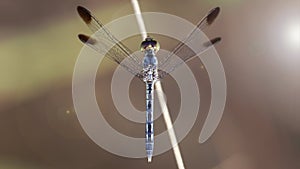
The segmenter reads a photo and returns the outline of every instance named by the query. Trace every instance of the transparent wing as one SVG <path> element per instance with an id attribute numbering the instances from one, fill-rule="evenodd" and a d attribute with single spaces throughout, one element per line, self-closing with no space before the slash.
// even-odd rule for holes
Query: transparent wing
<path id="1" fill-rule="evenodd" d="M 189 48 L 187 44 L 191 42 L 195 36 L 199 33 L 197 30 L 200 29 L 202 30 L 208 26 L 212 24 L 219 14 L 220 13 L 220 9 L 221 8 L 217 7 L 208 12 L 208 14 L 203 18 L 200 21 L 197 25 L 186 38 L 182 41 L 178 43 L 171 53 L 160 61 L 158 67 L 160 68 L 159 73 L 159 77 L 162 78 L 173 71 L 180 65 L 192 59 L 203 52 L 207 50 L 215 44 L 221 41 L 221 38 L 219 37 L 214 38 L 208 41 L 201 44 L 199 44 L 198 52 L 196 53 L 191 49 Z M 177 56 L 181 59 L 174 59 L 176 55 Z"/>
<path id="2" fill-rule="evenodd" d="M 81 41 L 87 45 L 101 54 L 106 54 L 104 55 L 119 64 L 131 73 L 135 75 L 141 79 L 142 74 L 141 72 L 143 68 L 141 58 L 133 54 L 133 52 L 117 39 L 108 31 L 103 24 L 92 15 L 90 11 L 83 7 L 79 6 L 78 5 L 77 10 L 80 16 L 94 34 L 92 37 L 86 35 L 80 34 L 78 36 Z"/>

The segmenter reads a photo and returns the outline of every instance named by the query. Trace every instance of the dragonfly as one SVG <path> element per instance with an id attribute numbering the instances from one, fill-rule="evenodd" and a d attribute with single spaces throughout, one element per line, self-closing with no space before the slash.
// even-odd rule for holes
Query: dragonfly
<path id="1" fill-rule="evenodd" d="M 120 41 L 87 9 L 78 5 L 77 10 L 79 15 L 95 36 L 90 36 L 83 34 L 79 34 L 78 37 L 82 42 L 100 54 L 105 54 L 105 56 L 115 62 L 141 80 L 146 84 L 146 111 L 145 134 L 145 146 L 148 162 L 151 162 L 153 154 L 154 144 L 154 126 L 153 122 L 154 100 L 154 86 L 156 82 L 173 72 L 176 68 L 182 64 L 191 60 L 198 55 L 190 49 L 186 44 L 188 42 L 195 36 L 197 29 L 203 29 L 212 24 L 220 13 L 220 7 L 213 8 L 203 17 L 197 25 L 185 39 L 178 43 L 170 53 L 162 59 L 157 59 L 157 54 L 160 48 L 160 44 L 153 38 L 149 36 L 142 41 L 140 45 L 140 48 L 144 55 L 142 59 L 137 56 L 126 46 Z M 202 51 L 204 51 L 221 41 L 221 37 L 215 37 L 200 45 Z M 174 60 L 175 55 L 181 57 L 175 61 Z M 108 47 L 107 43 L 115 44 L 111 47 Z"/>

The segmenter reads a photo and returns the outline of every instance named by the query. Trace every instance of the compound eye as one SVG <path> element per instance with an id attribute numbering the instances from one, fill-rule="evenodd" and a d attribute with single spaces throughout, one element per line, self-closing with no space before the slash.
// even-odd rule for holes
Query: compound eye
<path id="1" fill-rule="evenodd" d="M 143 41 L 141 44 L 141 49 L 142 51 L 146 49 L 149 45 L 149 42 L 147 41 Z"/>

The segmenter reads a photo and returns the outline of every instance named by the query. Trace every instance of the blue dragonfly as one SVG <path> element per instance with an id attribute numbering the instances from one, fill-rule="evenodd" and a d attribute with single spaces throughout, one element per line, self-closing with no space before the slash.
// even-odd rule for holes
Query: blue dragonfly
<path id="1" fill-rule="evenodd" d="M 105 54 L 105 56 L 118 64 L 138 78 L 145 82 L 146 86 L 146 116 L 145 139 L 146 154 L 149 162 L 151 162 L 153 153 L 154 143 L 153 108 L 154 110 L 154 86 L 155 82 L 163 78 L 169 74 L 182 64 L 198 56 L 185 44 L 194 36 L 197 29 L 203 29 L 212 24 L 219 14 L 221 9 L 217 7 L 210 10 L 205 17 L 203 17 L 191 33 L 182 41 L 178 43 L 170 54 L 159 60 L 156 55 L 160 48 L 159 43 L 151 37 L 146 38 L 141 43 L 140 48 L 144 55 L 142 60 L 137 56 L 127 47 L 114 36 L 89 10 L 81 6 L 77 6 L 77 10 L 80 16 L 93 33 L 96 33 L 93 37 L 82 34 L 77 35 L 82 42 L 101 54 Z M 216 37 L 202 44 L 201 50 L 204 51 L 215 44 L 221 41 L 221 37 Z M 111 48 L 107 48 L 106 41 L 116 45 Z M 180 60 L 173 61 L 175 55 L 180 57 Z"/>

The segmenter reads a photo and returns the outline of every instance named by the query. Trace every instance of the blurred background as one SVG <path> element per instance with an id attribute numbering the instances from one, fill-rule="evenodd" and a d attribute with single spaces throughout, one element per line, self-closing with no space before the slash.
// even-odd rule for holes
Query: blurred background
<path id="1" fill-rule="evenodd" d="M 296 169 L 300 168 L 300 37 L 300 0 L 184 0 L 147 1 L 139 0 L 142 12 L 163 12 L 179 16 L 195 24 L 213 7 L 221 6 L 221 13 L 215 22 L 206 32 L 209 37 L 221 36 L 224 40 L 216 46 L 224 67 L 228 85 L 225 111 L 221 122 L 212 137 L 203 144 L 198 144 L 198 138 L 210 105 L 210 89 L 209 78 L 205 69 L 199 69 L 199 59 L 189 63 L 196 77 L 201 95 L 201 105 L 196 123 L 189 134 L 180 144 L 186 168 L 217 169 Z M 177 168 L 172 150 L 155 157 L 149 165 L 145 159 L 132 159 L 116 156 L 100 148 L 83 131 L 74 112 L 72 97 L 72 75 L 77 56 L 83 46 L 77 38 L 77 33 L 90 33 L 76 12 L 77 5 L 83 5 L 92 11 L 104 24 L 122 16 L 134 13 L 130 1 L 118 0 L 67 0 L 0 0 L 0 7 L 0 169 L 70 169 L 129 168 L 133 169 L 148 168 Z M 144 133 L 143 125 L 131 122 L 121 117 L 113 106 L 110 94 L 110 83 L 115 64 L 107 61 L 109 65 L 99 71 L 96 83 L 98 100 L 105 117 L 109 123 L 121 132 L 142 137 Z M 168 77 L 163 82 L 172 114 L 174 121 L 180 100 L 177 88 L 173 79 Z M 144 85 L 135 78 L 131 84 L 130 97 L 137 108 L 144 110 Z M 160 117 L 156 122 L 155 130 L 159 133 L 166 129 Z M 127 45 L 134 51 L 138 50 L 140 42 L 132 42 Z M 161 48 L 173 49 L 166 39 L 161 42 Z"/>

